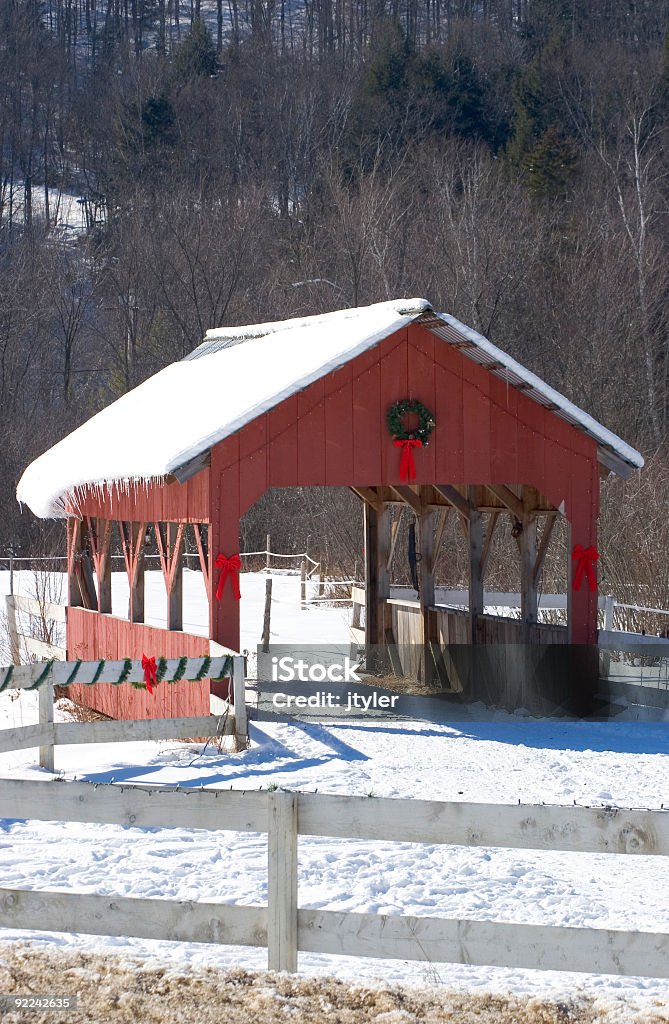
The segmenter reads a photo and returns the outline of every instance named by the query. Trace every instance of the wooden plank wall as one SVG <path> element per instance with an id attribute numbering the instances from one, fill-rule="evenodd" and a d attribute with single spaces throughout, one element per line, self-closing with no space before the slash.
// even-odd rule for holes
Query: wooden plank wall
<path id="1" fill-rule="evenodd" d="M 182 485 L 175 481 L 164 485 L 131 484 L 126 491 L 114 488 L 100 496 L 94 493 L 83 493 L 77 496 L 76 509 L 79 515 L 99 516 L 108 520 L 146 522 L 207 522 L 209 514 L 209 469 L 206 468 Z"/>
<path id="2" fill-rule="evenodd" d="M 386 426 L 387 410 L 398 399 L 409 397 L 420 400 L 435 413 L 437 425 L 428 447 L 415 452 L 416 484 L 531 484 L 568 512 L 574 493 L 592 489 L 591 466 L 597 466 L 596 442 L 526 396 L 505 384 L 418 324 L 399 331 L 350 362 L 275 407 L 214 448 L 218 472 L 223 474 L 231 500 L 243 513 L 270 487 L 319 486 L 371 486 L 400 484 L 400 453 L 393 445 Z M 173 518 L 166 509 L 162 519 Z"/>
<path id="3" fill-rule="evenodd" d="M 523 626 L 520 620 L 500 616 L 482 615 L 478 617 L 478 642 L 484 644 L 520 644 L 524 642 Z M 392 611 L 393 633 L 397 645 L 419 645 L 423 643 L 420 610 L 417 605 L 408 604 L 404 606 L 396 600 L 391 603 Z M 469 625 L 469 614 L 467 610 L 439 608 L 432 609 L 437 618 L 439 643 L 443 645 L 450 644 L 466 644 L 470 642 Z M 531 644 L 567 644 L 567 631 L 565 626 L 545 624 L 538 624 L 531 629 Z"/>
<path id="4" fill-rule="evenodd" d="M 440 668 L 438 674 L 446 691 L 461 694 L 465 700 L 480 700 L 490 706 L 497 706 L 512 710 L 520 706 L 539 714 L 569 713 L 586 714 L 591 712 L 589 702 L 592 697 L 584 678 L 579 680 L 578 673 L 585 670 L 586 663 L 578 660 L 576 651 L 570 661 L 566 626 L 539 624 L 531 628 L 529 646 L 520 620 L 487 615 L 480 616 L 477 621 L 477 645 L 470 644 L 470 622 L 467 610 L 438 608 L 431 609 L 436 618 Z M 393 600 L 391 604 L 393 628 L 399 662 L 407 678 L 418 679 L 424 652 L 421 617 L 418 606 Z"/>
<path id="5" fill-rule="evenodd" d="M 149 626 L 78 608 L 68 608 L 68 656 L 70 660 L 102 658 L 109 660 L 129 658 L 141 659 L 142 655 L 161 657 L 193 657 L 209 655 L 210 642 L 208 638 Z M 71 698 L 116 719 L 128 720 L 133 719 L 191 717 L 209 715 L 209 680 L 157 685 L 153 695 L 129 685 L 95 684 L 95 686 L 71 686 Z"/>

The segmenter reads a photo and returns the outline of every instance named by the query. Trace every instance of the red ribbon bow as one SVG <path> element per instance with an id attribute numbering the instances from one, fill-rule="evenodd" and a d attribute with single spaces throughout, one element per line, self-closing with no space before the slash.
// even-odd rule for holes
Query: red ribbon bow
<path id="1" fill-rule="evenodd" d="M 220 553 L 215 560 L 215 567 L 221 569 L 216 592 L 216 600 L 221 600 L 226 579 L 230 577 L 233 588 L 234 595 L 236 600 L 241 600 L 241 595 L 239 581 L 239 574 L 241 567 L 241 560 L 238 554 L 228 557 Z"/>
<path id="2" fill-rule="evenodd" d="M 416 476 L 416 472 L 413 452 L 413 448 L 418 447 L 422 447 L 422 441 L 415 439 L 395 439 L 393 443 L 396 448 L 403 448 L 400 463 L 400 480 L 414 480 Z"/>
<path id="3" fill-rule="evenodd" d="M 599 558 L 599 554 L 594 546 L 583 548 L 581 544 L 576 544 L 572 551 L 572 561 L 577 562 L 574 573 L 572 584 L 572 588 L 576 591 L 580 590 L 584 574 L 587 576 L 590 591 L 593 592 L 597 590 L 597 584 L 594 564 Z"/>
<path id="4" fill-rule="evenodd" d="M 157 666 L 155 657 L 150 657 L 150 658 L 143 654 L 141 663 L 144 673 L 144 678 L 147 691 L 151 694 L 153 694 L 152 684 L 157 685 Z"/>

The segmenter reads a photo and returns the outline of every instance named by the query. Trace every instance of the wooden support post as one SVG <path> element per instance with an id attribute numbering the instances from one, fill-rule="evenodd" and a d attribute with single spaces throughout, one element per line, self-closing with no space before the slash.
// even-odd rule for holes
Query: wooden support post
<path id="1" fill-rule="evenodd" d="M 519 538 L 520 544 L 521 572 L 521 619 L 523 626 L 523 636 L 525 644 L 530 642 L 532 628 L 536 625 L 538 618 L 538 606 L 537 589 L 535 577 L 535 568 L 537 557 L 537 529 L 536 516 L 529 510 L 525 487 L 523 490 L 523 497 L 524 513 L 521 521 L 522 531 Z"/>
<path id="2" fill-rule="evenodd" d="M 121 538 L 125 564 L 129 583 L 129 608 L 128 617 L 130 622 L 144 622 L 144 594 L 145 590 L 144 567 L 144 547 L 146 524 L 138 522 L 121 522 L 120 527 Z"/>
<path id="3" fill-rule="evenodd" d="M 235 719 L 235 734 L 237 747 L 244 750 L 248 744 L 248 725 L 246 703 L 245 680 L 245 661 L 243 655 L 235 655 L 233 662 L 233 700 Z"/>
<path id="4" fill-rule="evenodd" d="M 385 504 L 380 511 L 365 502 L 364 512 L 365 560 L 366 646 L 384 646 L 386 639 L 386 616 L 387 604 L 390 594 L 388 563 L 390 548 L 391 525 L 389 509 Z"/>
<path id="5" fill-rule="evenodd" d="M 130 593 L 130 622 L 144 622 L 145 582 L 144 541 L 145 527 L 144 523 L 132 523 L 133 546 L 136 552 L 133 575 Z"/>
<path id="6" fill-rule="evenodd" d="M 437 521 L 434 536 L 433 551 L 430 568 L 432 573 L 434 572 L 438 558 L 445 527 L 451 510 L 448 505 L 439 509 L 433 509 L 437 514 Z"/>
<path id="7" fill-rule="evenodd" d="M 194 523 L 193 528 L 198 553 L 200 568 L 207 593 L 209 592 L 209 575 L 208 552 L 208 539 L 206 535 L 208 528 L 207 524 Z"/>
<path id="8" fill-rule="evenodd" d="M 238 474 L 230 471 L 219 449 L 213 448 L 210 472 L 208 552 L 209 635 L 212 640 L 234 651 L 240 651 L 240 611 L 241 601 L 237 600 L 234 588 L 229 579 L 224 587 L 220 600 L 215 597 L 222 570 L 216 567 L 217 556 L 230 557 L 240 552 L 240 519 L 246 509 L 241 507 L 238 486 L 232 487 L 230 482 L 233 478 L 238 484 Z M 216 694 L 216 684 L 212 682 L 212 692 Z M 243 572 L 240 577 L 240 587 L 243 587 Z"/>
<path id="9" fill-rule="evenodd" d="M 168 545 L 171 557 L 170 574 L 170 589 L 168 593 L 168 605 L 167 626 L 168 630 L 183 630 L 183 577 L 182 550 L 184 531 L 184 524 L 168 523 Z"/>
<path id="10" fill-rule="evenodd" d="M 88 544 L 95 553 L 95 539 L 90 529 L 90 520 L 85 516 L 82 520 L 74 520 L 73 526 L 68 530 L 68 594 L 71 605 L 82 606 L 87 609 L 98 610 L 98 602 L 92 566 L 88 549 Z"/>
<path id="11" fill-rule="evenodd" d="M 499 511 L 493 511 L 490 515 L 486 531 L 482 556 L 482 572 L 484 576 L 485 573 L 499 516 Z"/>
<path id="12" fill-rule="evenodd" d="M 77 564 L 81 554 L 82 534 L 82 521 L 74 517 L 69 517 L 67 521 L 67 543 L 68 551 L 67 555 L 68 577 L 68 606 L 73 607 L 83 607 L 83 601 L 77 573 Z"/>
<path id="13" fill-rule="evenodd" d="M 535 562 L 534 573 L 534 581 L 537 587 L 542 573 L 546 555 L 550 541 L 557 519 L 557 512 L 547 514 L 541 539 L 539 544 Z"/>
<path id="14" fill-rule="evenodd" d="M 291 792 L 277 791 L 272 793 L 269 803 L 268 844 L 268 969 L 278 971 L 297 972 L 298 955 L 298 902 L 297 889 L 298 867 L 297 795 Z"/>
<path id="15" fill-rule="evenodd" d="M 98 598 L 98 609 L 100 613 L 111 614 L 112 608 L 111 565 L 111 539 L 112 521 L 99 518 L 89 520 L 89 536 L 97 580 Z"/>
<path id="16" fill-rule="evenodd" d="M 591 591 L 586 578 L 582 580 L 578 591 L 573 590 L 573 577 L 576 570 L 576 564 L 572 557 L 574 545 L 581 545 L 585 550 L 592 546 L 597 547 L 597 522 L 599 510 L 599 472 L 596 460 L 592 460 L 588 473 L 584 472 L 577 488 L 573 490 L 565 511 L 569 524 L 567 551 L 568 571 L 567 591 L 568 597 L 568 627 L 569 643 L 580 645 L 597 645 L 598 599 L 598 587 Z M 594 565 L 595 577 L 599 581 L 599 564 Z"/>
<path id="17" fill-rule="evenodd" d="M 402 517 L 404 510 L 402 506 L 399 511 L 399 517 L 391 522 L 391 533 L 389 551 L 386 565 L 386 569 L 390 575 L 392 567 Z"/>
<path id="18" fill-rule="evenodd" d="M 54 716 L 53 685 L 48 681 L 39 687 L 38 693 L 39 725 L 50 727 L 51 741 L 39 747 L 39 766 L 53 773 L 54 765 L 53 722 Z"/>
<path id="19" fill-rule="evenodd" d="M 266 533 L 266 572 L 269 573 L 270 569 L 270 550 L 271 540 L 270 533 Z"/>
<path id="20" fill-rule="evenodd" d="M 270 637 L 270 622 L 271 612 L 272 590 L 272 577 L 267 577 L 266 582 L 265 602 L 262 637 L 262 649 L 265 654 L 269 651 Z"/>
<path id="21" fill-rule="evenodd" d="M 417 562 L 419 585 L 419 601 L 421 618 L 423 651 L 420 661 L 420 668 L 421 681 L 428 685 L 432 682 L 433 676 L 432 669 L 433 661 L 429 654 L 428 645 L 436 641 L 436 620 L 433 608 L 435 601 L 435 593 L 433 569 L 435 532 L 438 517 L 433 510 L 418 517 L 416 535 L 418 557 Z"/>
<path id="22" fill-rule="evenodd" d="M 471 508 L 468 521 L 469 557 L 469 597 L 470 631 L 472 644 L 477 643 L 477 626 L 478 616 L 482 614 L 484 609 L 483 565 L 482 567 L 484 542 L 482 513 L 474 506 L 475 488 L 471 485 L 468 489 L 468 497 Z"/>
<path id="23" fill-rule="evenodd" d="M 91 610 L 98 611 L 98 602 L 95 584 L 95 578 L 90 556 L 85 548 L 81 553 L 80 570 L 80 583 L 85 607 Z"/>

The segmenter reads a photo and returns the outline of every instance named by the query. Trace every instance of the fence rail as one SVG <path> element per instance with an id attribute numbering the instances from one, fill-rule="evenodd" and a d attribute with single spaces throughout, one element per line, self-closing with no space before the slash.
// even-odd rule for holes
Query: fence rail
<path id="1" fill-rule="evenodd" d="M 164 660 L 162 681 L 166 682 L 199 680 L 206 673 L 206 678 L 232 677 L 233 707 L 218 697 L 210 695 L 210 715 L 205 716 L 135 720 L 54 723 L 54 687 L 74 683 L 88 685 L 99 683 L 121 684 L 144 682 L 144 669 L 138 660 L 75 662 L 56 661 L 19 666 L 0 667 L 0 692 L 10 688 L 39 690 L 39 724 L 0 729 L 0 753 L 38 747 L 40 767 L 54 771 L 54 746 L 87 743 L 104 743 L 186 738 L 196 736 L 213 736 L 234 735 L 238 744 L 246 745 L 248 738 L 248 724 L 245 700 L 245 672 L 243 655 L 231 654 Z"/>
<path id="2" fill-rule="evenodd" d="M 500 921 L 351 913 L 298 907 L 298 835 L 437 844 L 669 856 L 669 810 L 467 804 L 258 791 L 158 790 L 146 787 L 4 780 L 0 790 L 0 817 L 134 826 L 259 832 L 268 834 L 268 906 L 246 906 L 0 888 L 0 926 L 160 939 L 267 947 L 270 969 L 297 971 L 298 951 L 352 956 L 669 978 L 669 937 L 666 933 L 524 924 Z"/>
<path id="3" fill-rule="evenodd" d="M 20 663 L 21 645 L 28 656 L 33 656 L 39 659 L 49 659 L 66 660 L 66 649 L 56 643 L 22 632 L 19 628 L 17 614 L 23 613 L 38 618 L 43 624 L 48 621 L 66 623 L 67 606 L 47 601 L 42 601 L 32 597 L 10 594 L 5 597 L 11 657 L 15 664 Z"/>

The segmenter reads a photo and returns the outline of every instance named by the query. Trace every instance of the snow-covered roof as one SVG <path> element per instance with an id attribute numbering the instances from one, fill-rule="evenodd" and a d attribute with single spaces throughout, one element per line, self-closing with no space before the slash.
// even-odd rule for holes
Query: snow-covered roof
<path id="1" fill-rule="evenodd" d="M 476 332 L 447 315 L 435 313 L 425 299 L 404 299 L 299 319 L 208 331 L 204 342 L 182 361 L 173 363 L 97 414 L 30 464 L 18 484 L 17 497 L 41 517 L 62 517 L 82 490 L 161 481 L 274 406 L 416 320 L 473 359 L 591 435 L 597 442 L 630 467 L 644 465 L 640 454 Z"/>

